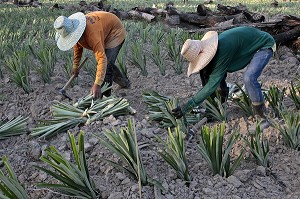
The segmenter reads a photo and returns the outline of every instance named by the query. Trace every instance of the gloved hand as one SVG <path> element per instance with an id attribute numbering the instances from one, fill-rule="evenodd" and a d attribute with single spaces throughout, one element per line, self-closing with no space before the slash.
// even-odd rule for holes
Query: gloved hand
<path id="1" fill-rule="evenodd" d="M 102 87 L 96 84 L 95 83 L 91 89 L 91 95 L 93 95 L 93 99 L 95 100 L 101 98 L 102 98 L 101 88 Z"/>
<path id="2" fill-rule="evenodd" d="M 78 67 L 75 68 L 74 66 L 72 69 L 72 75 L 76 75 L 74 76 L 77 77 L 79 73 L 79 71 Z"/>
<path id="3" fill-rule="evenodd" d="M 172 114 L 174 115 L 176 119 L 179 119 L 184 115 L 180 106 L 178 106 L 178 107 L 172 110 Z"/>

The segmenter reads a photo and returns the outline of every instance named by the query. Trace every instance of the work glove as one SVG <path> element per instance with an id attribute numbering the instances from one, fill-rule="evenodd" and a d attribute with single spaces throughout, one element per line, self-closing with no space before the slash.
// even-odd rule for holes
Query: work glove
<path id="1" fill-rule="evenodd" d="M 72 69 L 72 75 L 76 75 L 74 76 L 77 77 L 79 73 L 79 71 L 78 67 L 75 68 L 74 66 Z"/>
<path id="2" fill-rule="evenodd" d="M 172 114 L 174 115 L 176 119 L 179 119 L 184 115 L 180 106 L 176 106 L 178 107 L 172 110 Z"/>
<path id="3" fill-rule="evenodd" d="M 91 95 L 92 95 L 94 100 L 96 100 L 100 98 L 101 100 L 102 97 L 101 88 L 102 87 L 97 84 L 94 84 L 92 88 L 91 89 Z"/>

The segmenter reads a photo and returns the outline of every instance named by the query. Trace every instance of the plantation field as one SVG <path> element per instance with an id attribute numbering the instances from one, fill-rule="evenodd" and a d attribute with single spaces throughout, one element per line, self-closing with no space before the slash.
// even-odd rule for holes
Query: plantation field
<path id="1" fill-rule="evenodd" d="M 100 198 L 119 199 L 140 197 L 138 180 L 108 163 L 105 158 L 122 166 L 126 165 L 117 154 L 111 152 L 99 137 L 107 141 L 106 132 L 120 129 L 129 126 L 128 121 L 134 121 L 134 124 L 141 161 L 149 179 L 154 179 L 160 182 L 164 190 L 160 191 L 159 186 L 154 186 L 149 182 L 142 186 L 141 193 L 143 199 L 156 199 L 243 198 L 300 198 L 300 130 L 296 129 L 294 149 L 288 143 L 279 129 L 287 123 L 280 114 L 276 116 L 276 110 L 298 114 L 299 105 L 291 97 L 291 81 L 298 85 L 295 96 L 299 97 L 300 49 L 290 49 L 284 46 L 278 46 L 278 52 L 269 62 L 260 78 L 264 90 L 277 87 L 280 95 L 277 109 L 272 106 L 272 100 L 266 100 L 268 115 L 277 126 L 271 126 L 264 130 L 265 139 L 269 143 L 268 164 L 263 166 L 254 158 L 249 147 L 241 137 L 248 138 L 249 127 L 255 125 L 253 118 L 246 113 L 230 98 L 226 104 L 225 143 L 229 142 L 229 136 L 238 130 L 240 136 L 234 144 L 230 153 L 232 163 L 242 154 L 241 162 L 229 177 L 222 176 L 213 172 L 199 150 L 201 128 L 196 128 L 196 134 L 184 147 L 190 182 L 186 182 L 158 153 L 162 147 L 157 140 L 157 136 L 164 140 L 170 139 L 167 128 L 160 126 L 158 122 L 152 121 L 143 94 L 148 91 L 155 91 L 164 96 L 177 99 L 183 104 L 201 88 L 201 80 L 197 74 L 187 78 L 186 72 L 188 64 L 180 55 L 181 46 L 187 38 L 202 38 L 200 33 L 190 34 L 184 30 L 175 27 L 171 28 L 162 21 L 149 23 L 140 21 L 124 20 L 123 23 L 127 31 L 126 41 L 116 62 L 127 74 L 131 82 L 131 89 L 121 89 L 114 83 L 113 88 L 113 95 L 126 100 L 137 113 L 118 116 L 108 116 L 90 123 L 69 128 L 69 132 L 74 134 L 76 141 L 82 135 L 80 131 L 84 132 L 84 149 L 89 176 L 93 181 Z M 53 23 L 58 16 L 63 15 L 68 16 L 74 12 L 66 9 L 59 10 L 49 9 L 55 2 L 64 5 L 77 5 L 79 1 L 41 1 L 42 7 L 17 7 L 10 3 L 0 1 L 0 157 L 6 156 L 16 174 L 17 181 L 23 186 L 30 199 L 49 199 L 72 198 L 60 193 L 58 189 L 44 188 L 36 186 L 40 183 L 61 183 L 35 166 L 52 169 L 45 161 L 40 160 L 40 156 L 49 154 L 48 146 L 53 146 L 66 160 L 75 164 L 84 155 L 78 152 L 78 157 L 73 157 L 74 144 L 70 140 L 67 132 L 56 134 L 47 139 L 32 135 L 33 130 L 44 120 L 53 119 L 52 107 L 60 102 L 71 105 L 84 96 L 88 95 L 93 82 L 96 68 L 96 62 L 92 53 L 85 50 L 83 57 L 89 57 L 73 85 L 66 92 L 73 98 L 72 102 L 59 94 L 59 90 L 69 80 L 72 67 L 72 50 L 63 53 L 56 47 Z M 300 16 L 300 1 L 280 1 L 277 8 L 270 6 L 270 1 L 263 0 L 257 1 L 244 0 L 243 2 L 250 11 L 262 13 L 268 16 L 280 14 L 289 14 Z M 19 116 L 26 118 L 26 132 L 20 135 L 4 137 L 1 133 L 2 124 Z M 114 0 L 109 2 L 113 8 L 128 10 L 137 6 L 146 6 L 151 8 L 153 4 L 162 9 L 167 1 L 156 1 Z M 177 0 L 173 3 L 179 11 L 194 12 L 200 1 L 190 1 L 186 4 Z M 227 81 L 232 84 L 237 83 L 242 86 L 243 71 L 228 75 Z M 240 2 L 225 0 L 207 4 L 212 9 L 216 9 L 217 2 L 225 5 L 236 6 Z M 224 122 L 214 120 L 204 124 L 210 129 Z M 0 170 L 8 177 L 5 161 L 0 161 Z M 289 126 L 300 128 L 299 120 Z M 2 175 L 0 171 L 0 185 L 4 184 Z M 78 145 L 78 151 L 83 150 Z"/>

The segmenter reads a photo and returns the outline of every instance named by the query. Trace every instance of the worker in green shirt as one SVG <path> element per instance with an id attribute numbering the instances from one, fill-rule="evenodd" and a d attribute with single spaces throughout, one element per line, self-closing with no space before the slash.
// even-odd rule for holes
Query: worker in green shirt
<path id="1" fill-rule="evenodd" d="M 219 35 L 214 31 L 207 32 L 201 40 L 194 40 L 188 39 L 184 44 L 181 51 L 182 56 L 190 62 L 189 65 L 187 75 L 189 76 L 195 73 L 200 73 L 203 88 L 197 92 L 194 96 L 183 105 L 171 111 L 176 118 L 180 118 L 197 106 L 199 106 L 205 99 L 214 94 L 216 90 L 218 90 L 224 102 L 228 95 L 229 89 L 227 86 L 226 79 L 227 73 L 231 73 L 246 68 L 243 77 L 243 81 L 246 90 L 251 100 L 253 109 L 255 116 L 267 121 L 264 112 L 265 111 L 264 100 L 258 78 L 269 61 L 275 50 L 275 42 L 272 36 L 268 33 L 252 27 L 237 27 L 223 32 Z"/>

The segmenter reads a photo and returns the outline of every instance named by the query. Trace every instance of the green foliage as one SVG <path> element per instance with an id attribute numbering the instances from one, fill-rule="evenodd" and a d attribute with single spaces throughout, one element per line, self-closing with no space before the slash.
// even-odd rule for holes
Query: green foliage
<path id="1" fill-rule="evenodd" d="M 112 96 L 94 101 L 90 95 L 88 95 L 75 104 L 73 105 L 62 102 L 55 101 L 55 104 L 51 108 L 53 115 L 54 119 L 48 120 L 41 120 L 37 126 L 38 127 L 33 128 L 31 134 L 29 135 L 33 137 L 38 136 L 48 138 L 59 133 L 64 132 L 81 124 L 85 124 L 87 125 L 97 120 L 103 119 L 105 117 L 111 115 L 124 115 L 129 114 L 131 110 L 129 104 L 127 100 L 123 98 L 119 98 Z"/>
<path id="2" fill-rule="evenodd" d="M 138 67 L 141 71 L 141 73 L 143 76 L 147 76 L 148 74 L 146 67 L 146 57 L 143 51 L 143 42 L 140 40 L 135 40 L 137 41 L 132 41 L 131 48 L 131 53 L 130 62 L 134 65 Z"/>
<path id="3" fill-rule="evenodd" d="M 147 41 L 149 38 L 149 34 L 151 33 L 152 25 L 146 24 L 148 25 L 143 28 L 139 28 L 140 34 L 140 38 L 141 38 L 143 43 L 147 42 Z"/>
<path id="4" fill-rule="evenodd" d="M 168 55 L 170 58 L 174 63 L 174 65 L 172 66 L 176 73 L 177 74 L 181 74 L 182 72 L 183 62 L 183 58 L 180 53 L 181 51 L 181 46 L 176 43 L 177 38 L 176 33 L 175 31 L 171 31 L 170 34 L 167 35 L 166 41 L 166 45 L 168 53 Z"/>
<path id="5" fill-rule="evenodd" d="M 230 153 L 232 148 L 235 143 L 240 137 L 240 133 L 236 130 L 232 132 L 225 147 L 223 147 L 225 128 L 225 124 L 224 122 L 220 125 L 215 125 L 212 130 L 207 126 L 203 126 L 201 129 L 201 133 L 200 142 L 197 147 L 199 151 L 202 156 L 207 162 L 209 167 L 212 171 L 214 175 L 218 174 L 222 176 L 228 177 L 233 174 L 233 173 L 240 163 L 241 159 L 242 159 L 243 151 L 241 153 L 235 161 L 231 165 L 230 161 L 230 157 L 229 153 Z"/>
<path id="6" fill-rule="evenodd" d="M 267 93 L 263 93 L 265 98 L 269 103 L 276 117 L 280 117 L 280 112 L 284 111 L 285 109 L 283 102 L 283 100 L 286 88 L 285 90 L 285 87 L 282 91 L 278 88 L 274 86 L 270 86 L 268 91 Z"/>
<path id="7" fill-rule="evenodd" d="M 186 133 L 187 124 L 191 124 L 199 122 L 201 118 L 200 119 L 200 114 L 193 114 L 187 113 L 184 117 L 180 119 L 176 119 L 172 113 L 172 109 L 176 108 L 179 104 L 178 99 L 164 96 L 154 91 L 144 91 L 142 95 L 143 99 L 147 106 L 149 113 L 149 119 L 154 121 L 158 121 L 162 127 L 171 127 L 173 128 L 179 125 L 182 131 Z"/>
<path id="8" fill-rule="evenodd" d="M 168 139 L 164 140 L 157 136 L 157 138 L 164 147 L 164 148 L 159 150 L 159 155 L 174 169 L 177 174 L 178 178 L 182 179 L 188 182 L 192 181 L 191 180 L 191 177 L 188 168 L 188 162 L 186 156 L 186 149 L 184 139 L 185 141 L 185 133 L 181 132 L 179 127 L 176 127 L 173 132 L 172 132 L 170 128 L 168 128 L 168 132 L 169 136 Z"/>
<path id="9" fill-rule="evenodd" d="M 126 172 L 128 175 L 137 180 L 143 185 L 153 184 L 163 190 L 164 189 L 159 182 L 155 180 L 150 178 L 147 174 L 142 160 L 137 141 L 136 135 L 136 131 L 134 121 L 128 119 L 128 126 L 125 128 L 120 128 L 118 132 L 116 129 L 110 130 L 105 130 L 104 135 L 108 140 L 102 138 L 97 136 L 100 140 L 102 144 L 106 147 L 113 153 L 117 155 L 125 166 L 120 165 L 118 162 L 114 162 L 110 160 L 103 158 L 103 160 L 107 162 L 117 169 Z"/>
<path id="10" fill-rule="evenodd" d="M 27 119 L 29 118 L 24 118 L 21 116 L 17 116 L 19 117 L 10 120 L 6 122 L 0 122 L 0 140 L 8 138 L 8 137 L 22 134 L 27 133 L 26 131 Z"/>
<path id="11" fill-rule="evenodd" d="M 287 113 L 282 113 L 283 121 L 284 119 L 284 123 L 283 125 L 278 122 L 275 125 L 282 137 L 283 137 L 284 141 L 288 147 L 289 147 L 296 150 L 300 148 L 300 114 L 299 112 L 295 113 L 291 112 L 285 112 Z"/>
<path id="12" fill-rule="evenodd" d="M 154 63 L 158 66 L 160 73 L 160 74 L 164 76 L 165 74 L 166 67 L 165 62 L 165 56 L 164 56 L 160 46 L 158 43 L 153 43 L 152 47 L 151 48 L 150 58 L 151 58 Z"/>
<path id="13" fill-rule="evenodd" d="M 240 107 L 246 115 L 246 116 L 250 117 L 249 116 L 253 115 L 252 104 L 251 100 L 246 92 L 242 89 L 240 85 L 236 84 L 239 89 L 241 92 L 241 96 L 237 97 L 239 98 L 234 98 L 233 101 L 236 105 Z"/>
<path id="14" fill-rule="evenodd" d="M 300 109 L 300 87 L 299 83 L 295 86 L 293 82 L 291 82 L 290 85 L 291 85 L 290 90 L 290 94 L 289 96 L 293 101 L 295 105 L 298 110 Z"/>
<path id="15" fill-rule="evenodd" d="M 35 166 L 35 167 L 53 177 L 62 184 L 40 183 L 36 187 L 43 188 L 51 188 L 58 191 L 63 194 L 66 195 L 80 198 L 93 199 L 98 199 L 99 195 L 94 183 L 90 177 L 86 160 L 84 146 L 84 132 L 80 131 L 78 138 L 78 142 L 76 145 L 76 141 L 74 135 L 69 132 L 69 137 L 74 158 L 75 163 L 71 162 L 64 157 L 52 146 L 49 147 L 45 150 L 46 154 L 39 158 L 53 169 L 49 169 L 39 166 Z"/>
<path id="16" fill-rule="evenodd" d="M 69 57 L 68 55 L 65 59 L 65 63 L 63 65 L 63 69 L 66 79 L 70 79 L 70 78 L 72 75 L 73 63 L 73 59 L 71 55 Z M 72 87 L 78 84 L 78 79 L 76 76 L 76 79 L 75 77 L 71 83 L 71 87 Z M 86 65 L 88 65 L 87 63 Z"/>
<path id="17" fill-rule="evenodd" d="M 258 123 L 257 122 L 256 127 L 254 134 L 250 134 L 250 140 L 246 138 L 244 138 L 243 137 L 244 141 L 249 148 L 253 156 L 255 157 L 259 164 L 265 167 L 268 167 L 268 157 L 270 149 L 269 148 L 269 141 L 266 139 L 265 138 L 263 133 L 260 128 L 260 123 Z"/>
<path id="18" fill-rule="evenodd" d="M 26 93 L 30 93 L 32 90 L 29 79 L 29 74 L 30 70 L 29 63 L 30 63 L 29 58 L 26 51 L 21 51 L 16 52 L 11 56 L 5 57 L 4 60 L 4 67 L 9 71 L 10 75 L 10 80 L 11 80 L 18 86 L 23 89 Z"/>
<path id="19" fill-rule="evenodd" d="M 150 43 L 154 44 L 158 44 L 161 43 L 164 39 L 165 35 L 164 31 L 159 27 L 154 28 L 156 29 L 152 29 L 151 35 L 152 37 L 152 42 Z"/>
<path id="20" fill-rule="evenodd" d="M 52 137 L 60 133 L 65 132 L 68 130 L 86 122 L 85 118 L 73 118 L 75 119 L 71 119 L 64 121 L 56 119 L 44 120 L 40 120 L 36 127 L 35 127 L 31 129 L 31 133 L 28 135 L 31 137 L 35 137 L 39 136 L 39 138 L 45 138 L 47 139 Z"/>
<path id="21" fill-rule="evenodd" d="M 43 44 L 36 50 L 31 46 L 29 44 L 29 48 L 35 59 L 36 59 L 40 62 L 35 64 L 34 65 L 34 69 L 40 77 L 44 83 L 49 83 L 51 82 L 51 78 L 53 74 L 55 64 L 57 59 L 54 47 L 48 46 L 50 45 L 41 43 Z"/>
<path id="22" fill-rule="evenodd" d="M 208 99 L 204 101 L 203 106 L 206 110 L 206 114 L 205 114 L 208 118 L 212 118 L 217 120 L 218 121 L 226 121 L 227 119 L 228 114 L 227 109 L 227 103 L 221 103 L 221 99 L 220 95 L 216 92 L 217 96 L 213 99 L 210 97 L 206 98 Z"/>
<path id="23" fill-rule="evenodd" d="M 3 156 L 2 159 L 8 174 L 6 177 L 3 172 L 0 169 L 0 198 L 3 199 L 27 199 L 29 198 L 25 190 L 19 182 L 17 176 L 9 162 L 6 156 Z"/>
<path id="24" fill-rule="evenodd" d="M 117 63 L 116 65 L 120 71 L 124 76 L 128 78 L 128 73 L 126 65 L 126 60 L 127 44 L 128 46 L 127 42 L 124 42 L 123 46 L 120 50 L 116 61 Z"/>
<path id="25" fill-rule="evenodd" d="M 96 77 L 97 67 L 98 63 L 97 62 L 94 55 L 90 52 L 88 51 L 84 51 L 85 56 L 88 57 L 88 61 L 86 63 L 83 67 L 83 68 L 94 81 Z"/>

